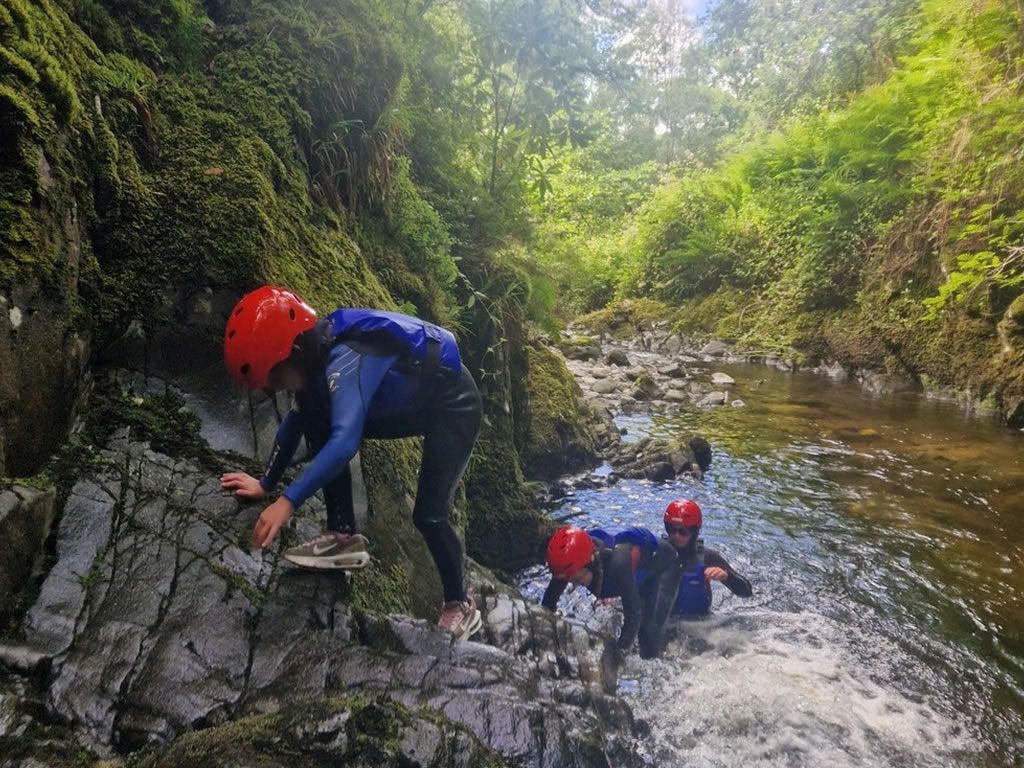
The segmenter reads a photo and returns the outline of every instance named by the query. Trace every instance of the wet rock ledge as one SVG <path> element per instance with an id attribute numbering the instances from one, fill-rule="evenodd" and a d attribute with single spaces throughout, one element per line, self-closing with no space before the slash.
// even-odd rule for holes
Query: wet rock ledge
<path id="1" fill-rule="evenodd" d="M 121 429 L 104 450 L 89 458 L 69 493 L 56 536 L 54 562 L 21 628 L 22 652 L 45 660 L 31 678 L 5 671 L 0 679 L 0 767 L 89 764 L 88 756 L 115 757 L 142 750 L 143 765 L 241 765 L 263 762 L 280 765 L 535 766 L 641 766 L 634 749 L 645 728 L 614 695 L 614 668 L 606 641 L 527 603 L 480 568 L 472 569 L 473 586 L 486 619 L 478 642 L 456 642 L 426 621 L 372 610 L 374 596 L 393 582 L 378 564 L 351 577 L 290 569 L 276 550 L 261 555 L 249 553 L 247 541 L 260 505 L 242 506 L 220 490 L 215 473 L 190 460 L 177 460 L 156 452 Z M 291 532 L 292 539 L 314 534 L 319 528 L 315 508 Z"/>

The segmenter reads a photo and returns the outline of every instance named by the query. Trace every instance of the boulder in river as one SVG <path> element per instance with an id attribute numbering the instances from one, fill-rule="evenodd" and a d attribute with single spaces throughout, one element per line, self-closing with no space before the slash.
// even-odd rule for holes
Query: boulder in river
<path id="1" fill-rule="evenodd" d="M 632 364 L 625 352 L 618 349 L 611 349 L 605 356 L 604 361 L 606 365 L 612 365 L 620 367 L 630 367 Z"/>
<path id="2" fill-rule="evenodd" d="M 735 384 L 735 379 L 727 374 L 720 372 L 714 372 L 711 377 L 712 384 L 716 386 L 731 386 Z"/>
<path id="3" fill-rule="evenodd" d="M 643 478 L 654 481 L 661 481 L 674 478 L 686 473 L 701 476 L 711 463 L 712 455 L 710 445 L 702 438 L 695 436 L 683 436 L 676 438 L 645 438 L 635 443 L 622 443 L 610 458 L 610 462 L 618 475 L 628 478 Z"/>
<path id="4" fill-rule="evenodd" d="M 664 393 L 655 381 L 646 373 L 637 378 L 631 391 L 631 395 L 638 400 L 656 400 L 662 398 Z"/>
<path id="5" fill-rule="evenodd" d="M 712 357 L 721 357 L 725 355 L 729 349 L 728 345 L 721 341 L 717 340 L 712 340 L 706 344 L 700 349 L 699 353 L 701 356 Z"/>
<path id="6" fill-rule="evenodd" d="M 728 396 L 726 392 L 714 391 L 705 395 L 698 403 L 698 407 L 705 407 L 723 405 L 728 402 Z"/>

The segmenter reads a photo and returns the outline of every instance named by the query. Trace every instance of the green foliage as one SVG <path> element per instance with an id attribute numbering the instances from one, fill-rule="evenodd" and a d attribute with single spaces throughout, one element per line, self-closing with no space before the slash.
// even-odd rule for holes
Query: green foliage
<path id="1" fill-rule="evenodd" d="M 1012 290 L 1021 284 L 1021 199 L 1024 177 L 1014 159 L 1020 147 L 1014 130 L 1024 116 L 1014 44 L 1019 15 L 995 0 L 969 10 L 934 0 L 923 4 L 913 51 L 885 82 L 866 88 L 842 108 L 789 119 L 780 129 L 739 146 L 711 172 L 692 172 L 654 196 L 643 210 L 631 251 L 644 266 L 634 289 L 675 300 L 710 294 L 725 284 L 770 295 L 781 313 L 841 307 L 854 302 L 863 283 L 880 271 L 891 273 L 892 246 L 888 241 L 910 210 L 942 209 L 942 227 L 911 260 L 940 259 L 949 278 L 927 303 L 932 315 L 950 299 L 963 298 L 988 285 Z"/>

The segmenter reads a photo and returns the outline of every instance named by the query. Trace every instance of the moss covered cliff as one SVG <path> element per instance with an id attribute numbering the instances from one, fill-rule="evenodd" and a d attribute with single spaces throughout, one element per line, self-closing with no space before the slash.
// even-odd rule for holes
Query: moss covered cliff
<path id="1" fill-rule="evenodd" d="M 485 397 L 486 423 L 467 478 L 468 502 L 457 504 L 471 553 L 495 567 L 515 567 L 533 558 L 541 521 L 523 484 L 519 456 L 530 400 L 517 373 L 525 363 L 524 293 L 507 290 L 520 279 L 499 257 L 500 226 L 474 217 L 472 176 L 459 171 L 459 147 L 443 147 L 427 158 L 410 152 L 416 136 L 438 130 L 423 109 L 430 70 L 411 66 L 413 53 L 435 34 L 422 17 L 374 0 L 263 2 L 0 0 L 0 266 L 0 419 L 0 474 L 27 475 L 39 471 L 57 451 L 91 387 L 91 368 L 133 367 L 168 376 L 218 369 L 222 320 L 237 295 L 265 281 L 289 285 L 322 311 L 349 304 L 401 309 L 453 327 Z M 438 592 L 421 543 L 409 520 L 419 454 L 415 440 L 396 444 L 368 443 L 363 452 L 372 523 L 388 578 L 406 583 L 416 612 L 430 613 Z M 490 545 L 496 527 L 519 546 Z M 133 344 L 142 351 L 129 359 L 124 350 Z M 133 414 L 121 408 L 110 419 Z"/>

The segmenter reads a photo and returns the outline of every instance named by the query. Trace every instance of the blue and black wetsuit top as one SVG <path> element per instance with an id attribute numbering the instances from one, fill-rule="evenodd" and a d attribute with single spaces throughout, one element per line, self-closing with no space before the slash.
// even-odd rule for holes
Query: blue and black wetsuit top
<path id="1" fill-rule="evenodd" d="M 728 575 L 724 584 L 734 594 L 740 597 L 751 597 L 752 587 L 749 581 L 732 568 L 722 555 L 713 549 L 704 547 L 703 540 L 698 540 L 696 550 L 692 556 L 685 559 L 682 566 L 683 570 L 679 588 L 672 611 L 673 615 L 703 615 L 709 613 L 712 603 L 711 585 L 705 578 L 705 570 L 709 567 L 723 568 Z"/>
<path id="2" fill-rule="evenodd" d="M 401 335 L 395 343 L 383 344 L 365 336 L 354 339 L 338 338 L 343 313 L 360 313 L 360 317 L 377 319 L 381 328 L 392 327 L 397 318 L 411 328 L 410 334 L 418 327 L 425 338 L 437 339 L 439 368 L 460 370 L 458 347 L 454 338 L 448 331 L 416 318 L 391 313 L 360 309 L 339 311 L 317 324 L 315 334 L 322 359 L 314 367 L 323 373 L 308 376 L 305 388 L 295 394 L 293 406 L 281 422 L 266 472 L 260 483 L 268 492 L 278 483 L 302 439 L 317 422 L 329 424 L 329 434 L 311 462 L 281 494 L 297 508 L 345 468 L 358 449 L 364 433 L 372 433 L 374 424 L 390 424 L 420 411 L 427 402 L 423 392 L 422 366 L 418 360 L 403 352 Z"/>
<path id="3" fill-rule="evenodd" d="M 639 582 L 646 581 L 657 567 L 656 556 L 659 544 L 657 537 L 646 529 L 637 527 L 626 530 L 614 530 L 597 529 L 589 532 L 595 543 L 598 563 L 594 569 L 594 578 L 587 589 L 601 599 L 620 597 L 625 620 L 617 643 L 620 648 L 627 649 L 633 645 L 639 631 L 642 615 L 642 607 Z M 542 600 L 542 605 L 552 611 L 556 609 L 558 601 L 568 584 L 565 580 L 553 578 L 549 584 Z"/>

